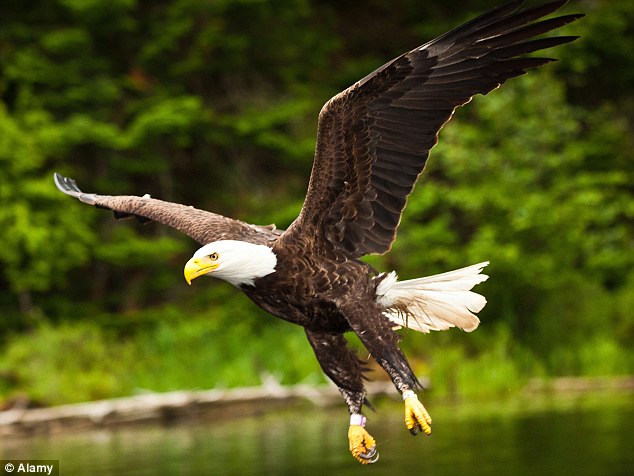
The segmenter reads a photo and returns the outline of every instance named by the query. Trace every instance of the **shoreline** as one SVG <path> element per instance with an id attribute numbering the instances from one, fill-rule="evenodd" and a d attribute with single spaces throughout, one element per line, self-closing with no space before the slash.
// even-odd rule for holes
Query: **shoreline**
<path id="1" fill-rule="evenodd" d="M 342 400 L 338 390 L 334 385 L 316 385 L 301 384 L 290 386 L 283 386 L 271 379 L 260 386 L 229 389 L 189 390 L 160 393 L 141 393 L 133 396 L 39 408 L 14 408 L 0 412 L 0 437 L 26 437 L 38 435 L 57 434 L 62 432 L 109 428 L 131 425 L 156 424 L 177 424 L 194 419 L 227 419 L 244 416 L 253 416 L 303 401 L 316 406 L 324 407 L 336 405 Z M 396 395 L 393 385 L 389 382 L 373 382 L 366 385 L 369 396 Z"/>
<path id="2" fill-rule="evenodd" d="M 27 437 L 39 435 L 51 435 L 71 431 L 82 431 L 145 424 L 179 424 L 194 420 L 211 419 L 229 419 L 239 417 L 254 416 L 304 401 L 318 407 L 334 406 L 341 402 L 341 396 L 334 385 L 314 385 L 300 384 L 292 386 L 282 386 L 272 379 L 257 387 L 192 391 L 178 391 L 163 393 L 146 393 L 127 397 L 42 408 L 15 408 L 0 412 L 0 437 Z M 547 394 L 581 394 L 600 391 L 634 392 L 634 376 L 616 377 L 562 377 L 550 379 L 532 379 L 520 393 L 524 395 Z M 399 398 L 391 382 L 367 382 L 368 397 L 382 397 Z"/>

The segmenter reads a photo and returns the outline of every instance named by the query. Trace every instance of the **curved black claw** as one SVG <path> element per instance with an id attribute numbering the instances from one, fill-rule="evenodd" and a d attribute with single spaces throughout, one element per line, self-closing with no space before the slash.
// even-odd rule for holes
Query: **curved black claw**
<path id="1" fill-rule="evenodd" d="M 420 429 L 420 426 L 416 426 L 410 429 L 409 428 L 409 432 L 414 436 L 415 436 L 419 433 Z"/>
<path id="2" fill-rule="evenodd" d="M 372 446 L 367 453 L 363 453 L 359 454 L 359 457 L 366 461 L 370 464 L 375 463 L 379 458 L 379 454 L 376 448 L 376 446 Z"/>

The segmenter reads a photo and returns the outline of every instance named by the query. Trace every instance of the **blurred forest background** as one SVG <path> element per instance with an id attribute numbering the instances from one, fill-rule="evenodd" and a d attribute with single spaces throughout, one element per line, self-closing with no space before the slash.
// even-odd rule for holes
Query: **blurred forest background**
<path id="1" fill-rule="evenodd" d="M 268 372 L 284 384 L 325 381 L 301 329 L 268 316 L 226 283 L 208 279 L 187 287 L 181 268 L 198 246 L 190 239 L 157 224 L 142 225 L 78 203 L 54 189 L 53 171 L 73 177 L 86 192 L 145 195 L 192 205 L 255 223 L 287 227 L 300 210 L 310 173 L 318 112 L 326 100 L 385 62 L 497 4 L 500 0 L 270 0 L 26 0 L 2 3 L 0 33 L 0 403 L 24 397 L 43 405 L 128 395 L 136 392 L 257 385 Z M 583 12 L 587 17 L 565 28 L 565 34 L 583 35 L 580 40 L 547 53 L 562 60 L 518 79 L 460 109 L 442 132 L 424 175 L 408 204 L 392 253 L 369 259 L 381 270 L 397 269 L 402 278 L 420 277 L 490 259 L 490 280 L 476 289 L 488 298 L 479 330 L 471 334 L 455 330 L 427 335 L 404 331 L 403 347 L 419 375 L 431 375 L 432 391 L 439 395 L 490 396 L 522 388 L 532 377 L 634 374 L 634 4 L 631 0 L 578 0 L 565 7 L 564 13 Z"/>

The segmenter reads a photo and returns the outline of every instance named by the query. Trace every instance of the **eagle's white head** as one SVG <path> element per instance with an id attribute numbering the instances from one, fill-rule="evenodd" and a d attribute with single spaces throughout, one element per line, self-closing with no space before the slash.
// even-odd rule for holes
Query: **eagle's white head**
<path id="1" fill-rule="evenodd" d="M 269 247 L 236 240 L 220 240 L 203 246 L 195 252 L 193 256 L 186 264 L 184 270 L 184 277 L 190 285 L 193 279 L 203 275 L 208 275 L 220 278 L 236 286 L 244 284 L 253 285 L 255 279 L 273 273 L 278 260 L 274 253 Z"/>

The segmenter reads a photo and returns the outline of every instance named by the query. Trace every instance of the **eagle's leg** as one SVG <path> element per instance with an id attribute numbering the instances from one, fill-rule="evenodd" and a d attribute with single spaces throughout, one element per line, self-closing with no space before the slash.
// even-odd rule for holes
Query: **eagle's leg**
<path id="1" fill-rule="evenodd" d="M 432 420 L 430 415 L 424 406 L 418 399 L 417 395 L 411 390 L 405 390 L 402 394 L 405 406 L 405 425 L 412 435 L 416 435 L 421 430 L 427 435 L 431 434 L 431 426 Z"/>
<path id="2" fill-rule="evenodd" d="M 362 341 L 368 350 L 389 375 L 397 389 L 401 392 L 405 408 L 405 425 L 412 435 L 417 435 L 421 430 L 426 434 L 430 436 L 432 419 L 429 413 L 424 406 L 419 400 L 413 388 L 421 386 L 411 369 L 405 357 L 397 346 L 386 354 L 390 357 L 379 357 L 381 350 L 376 348 L 376 340 L 371 346 L 374 350 L 370 348 L 362 337 Z M 385 343 L 378 340 L 378 344 Z"/>
<path id="3" fill-rule="evenodd" d="M 422 387 L 398 345 L 400 337 L 392 330 L 392 324 L 381 314 L 380 310 L 372 306 L 362 307 L 357 305 L 348 307 L 344 312 L 351 326 L 369 352 L 387 373 L 402 396 L 405 404 L 405 426 L 414 436 L 421 430 L 427 435 L 431 434 L 431 426 L 432 420 L 429 414 L 414 392 L 414 388 Z"/>
<path id="4" fill-rule="evenodd" d="M 348 406 L 350 414 L 350 424 L 348 432 L 349 448 L 353 457 L 363 464 L 375 463 L 379 457 L 374 438 L 365 429 L 366 418 L 362 412 L 362 407 L 365 401 L 366 393 L 363 383 L 363 375 L 364 368 L 352 350 L 347 346 L 347 342 L 343 334 L 320 331 L 311 331 L 306 328 L 306 334 L 321 367 L 324 372 L 337 386 L 345 401 Z"/>

